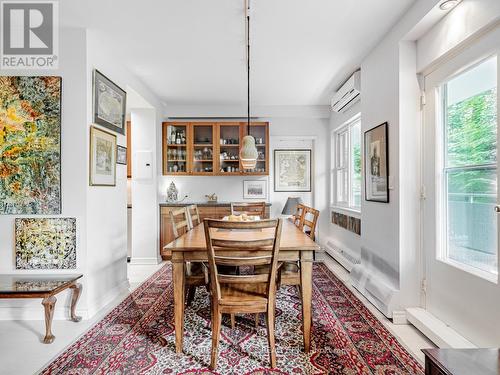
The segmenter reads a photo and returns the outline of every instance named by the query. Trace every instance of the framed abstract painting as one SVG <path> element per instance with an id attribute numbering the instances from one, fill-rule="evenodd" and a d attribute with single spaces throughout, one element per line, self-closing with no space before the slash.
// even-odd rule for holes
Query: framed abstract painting
<path id="1" fill-rule="evenodd" d="M 93 93 L 94 123 L 102 126 L 113 131 L 123 135 L 125 134 L 126 98 L 126 92 L 97 70 L 94 68 L 93 75 Z"/>
<path id="2" fill-rule="evenodd" d="M 48 215 L 61 214 L 61 77 L 47 76 L 1 76 L 0 81 L 0 214 L 9 214 Z"/>
<path id="3" fill-rule="evenodd" d="M 15 218 L 15 237 L 16 269 L 76 269 L 76 218 Z"/>
<path id="4" fill-rule="evenodd" d="M 389 203 L 388 175 L 389 171 L 388 162 L 388 123 L 386 122 L 378 126 L 365 132 L 364 136 L 365 148 L 365 200 L 385 203 Z"/>
<path id="5" fill-rule="evenodd" d="M 274 192 L 311 192 L 311 182 L 312 178 L 311 173 L 311 149 L 276 149 L 274 152 Z"/>
<path id="6" fill-rule="evenodd" d="M 90 186 L 116 186 L 116 167 L 117 145 L 116 135 L 92 126 L 90 130 Z"/>

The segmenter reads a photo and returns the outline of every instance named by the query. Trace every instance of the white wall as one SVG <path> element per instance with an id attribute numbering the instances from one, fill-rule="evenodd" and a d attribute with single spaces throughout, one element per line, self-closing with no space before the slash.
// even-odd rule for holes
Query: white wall
<path id="1" fill-rule="evenodd" d="M 85 29 L 62 29 L 60 35 L 60 54 L 59 69 L 52 71 L 43 70 L 1 71 L 0 75 L 56 75 L 62 77 L 61 165 L 62 213 L 56 217 L 77 217 L 77 270 L 49 270 L 31 271 L 15 270 L 14 229 L 14 219 L 21 216 L 0 215 L 0 274 L 31 274 L 35 273 L 52 274 L 85 273 L 87 268 L 86 259 L 86 187 L 88 179 L 86 157 L 88 153 L 85 140 L 87 136 L 86 115 L 86 79 L 85 75 L 86 65 L 85 45 L 86 41 Z M 43 319 L 43 310 L 40 304 L 40 300 L 5 300 L 0 300 L 0 319 Z M 69 293 L 63 293 L 57 296 L 59 302 L 56 304 L 55 319 L 64 318 L 67 314 L 65 306 L 69 306 Z M 85 277 L 82 281 L 84 287 L 82 296 L 78 305 L 78 313 L 87 316 L 87 308 L 86 289 L 87 281 Z"/>

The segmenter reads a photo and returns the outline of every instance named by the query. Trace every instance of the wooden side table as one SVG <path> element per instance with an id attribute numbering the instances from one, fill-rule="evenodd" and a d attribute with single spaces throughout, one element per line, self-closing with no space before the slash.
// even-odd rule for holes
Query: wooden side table
<path id="1" fill-rule="evenodd" d="M 84 275 L 65 275 L 51 276 L 39 275 L 35 276 L 27 275 L 0 275 L 0 298 L 42 298 L 42 305 L 44 306 L 45 314 L 46 333 L 43 342 L 49 344 L 53 342 L 55 337 L 52 333 L 51 328 L 55 306 L 57 300 L 55 295 L 69 288 L 72 289 L 72 299 L 70 309 L 71 320 L 78 323 L 82 318 L 75 315 L 76 305 L 81 294 L 82 285 L 76 282 L 79 279 Z"/>
<path id="2" fill-rule="evenodd" d="M 500 375 L 500 349 L 425 349 L 421 351 L 425 354 L 425 375 Z"/>

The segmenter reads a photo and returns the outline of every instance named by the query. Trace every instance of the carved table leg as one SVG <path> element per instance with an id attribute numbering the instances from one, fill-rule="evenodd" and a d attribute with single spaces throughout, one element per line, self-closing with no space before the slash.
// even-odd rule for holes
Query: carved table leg
<path id="1" fill-rule="evenodd" d="M 77 322 L 81 321 L 82 318 L 80 316 L 76 316 L 76 306 L 82 291 L 82 284 L 78 283 L 76 283 L 69 287 L 72 289 L 71 311 L 71 319 L 73 322 Z"/>
<path id="2" fill-rule="evenodd" d="M 55 306 L 57 299 L 53 296 L 45 298 L 42 301 L 42 305 L 44 306 L 45 312 L 45 313 L 46 334 L 43 341 L 46 344 L 50 344 L 54 341 L 55 337 L 51 332 L 51 328 L 53 317 Z"/>

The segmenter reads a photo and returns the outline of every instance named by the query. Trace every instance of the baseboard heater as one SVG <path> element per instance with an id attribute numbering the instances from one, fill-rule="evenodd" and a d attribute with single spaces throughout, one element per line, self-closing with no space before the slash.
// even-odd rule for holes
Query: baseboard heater
<path id="1" fill-rule="evenodd" d="M 362 294 L 380 311 L 388 318 L 392 318 L 393 311 L 397 309 L 399 304 L 399 290 L 393 286 L 389 285 L 387 281 L 383 280 L 379 273 L 384 272 L 373 267 L 368 267 L 369 263 L 369 258 L 373 260 L 374 256 L 373 254 L 362 247 L 361 252 L 361 256 L 362 262 L 354 266 L 351 271 L 350 276 L 351 284 Z"/>
<path id="2" fill-rule="evenodd" d="M 351 250 L 342 246 L 339 246 L 333 239 L 328 239 L 324 248 L 327 253 L 331 256 L 347 270 L 350 272 L 355 265 L 360 264 L 360 257 Z"/>

